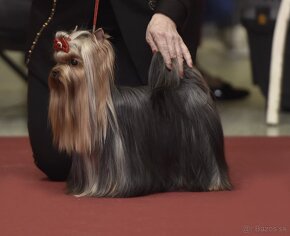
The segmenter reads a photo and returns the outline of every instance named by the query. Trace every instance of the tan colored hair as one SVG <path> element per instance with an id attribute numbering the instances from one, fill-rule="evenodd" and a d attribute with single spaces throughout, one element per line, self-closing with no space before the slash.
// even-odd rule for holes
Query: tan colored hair
<path id="1" fill-rule="evenodd" d="M 98 40 L 94 35 L 87 31 L 75 31 L 70 34 L 63 32 L 58 32 L 56 37 L 69 37 L 69 45 L 70 49 L 69 54 L 61 51 L 55 53 L 55 58 L 57 65 L 52 69 L 59 72 L 59 76 L 56 80 L 51 74 L 49 77 L 50 96 L 49 111 L 49 117 L 53 132 L 53 140 L 60 150 L 64 150 L 69 153 L 76 152 L 81 154 L 90 155 L 92 151 L 96 152 L 98 147 L 105 140 L 108 121 L 108 112 L 111 112 L 114 118 L 115 114 L 111 96 L 111 87 L 113 86 L 114 70 L 114 51 L 109 41 L 104 38 L 104 40 Z M 76 58 L 79 62 L 77 66 L 70 65 L 71 58 Z M 115 117 L 112 122 L 116 123 Z"/>

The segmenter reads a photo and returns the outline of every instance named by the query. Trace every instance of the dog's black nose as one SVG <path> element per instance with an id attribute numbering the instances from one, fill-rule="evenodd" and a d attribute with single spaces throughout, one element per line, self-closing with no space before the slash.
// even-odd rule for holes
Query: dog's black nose
<path id="1" fill-rule="evenodd" d="M 52 76 L 52 78 L 57 79 L 59 75 L 59 72 L 57 70 L 53 70 L 51 74 Z"/>

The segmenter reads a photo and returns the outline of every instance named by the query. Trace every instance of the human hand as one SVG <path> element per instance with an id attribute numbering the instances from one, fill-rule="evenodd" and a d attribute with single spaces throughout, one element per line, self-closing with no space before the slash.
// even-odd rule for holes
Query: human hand
<path id="1" fill-rule="evenodd" d="M 177 31 L 175 23 L 168 17 L 163 14 L 155 13 L 152 18 L 148 25 L 146 33 L 146 40 L 152 49 L 153 53 L 160 51 L 164 59 L 166 65 L 168 69 L 172 69 L 172 59 L 176 58 L 177 59 L 180 76 L 183 77 L 183 60 L 185 60 L 188 66 L 191 67 L 193 66 L 191 57 L 190 52 Z"/>

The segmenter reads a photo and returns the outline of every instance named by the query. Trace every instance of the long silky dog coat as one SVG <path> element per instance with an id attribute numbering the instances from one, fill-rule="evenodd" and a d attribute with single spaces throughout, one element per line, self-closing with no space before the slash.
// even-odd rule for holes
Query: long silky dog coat
<path id="1" fill-rule="evenodd" d="M 49 117 L 52 127 L 54 142 L 61 151 L 65 151 L 72 155 L 72 166 L 68 182 L 68 189 L 70 193 L 79 196 L 114 197 L 130 197 L 168 191 L 210 191 L 229 190 L 231 186 L 228 176 L 228 170 L 224 153 L 224 139 L 220 119 L 208 87 L 198 71 L 184 65 L 184 76 L 180 80 L 176 61 L 172 63 L 174 68 L 170 71 L 165 66 L 162 56 L 157 52 L 153 57 L 149 73 L 148 86 L 140 87 L 117 87 L 114 83 L 114 51 L 108 39 L 101 29 L 93 34 L 88 31 L 58 32 L 56 36 L 56 48 L 55 57 L 57 64 L 52 70 L 49 80 L 51 94 L 49 108 Z"/>

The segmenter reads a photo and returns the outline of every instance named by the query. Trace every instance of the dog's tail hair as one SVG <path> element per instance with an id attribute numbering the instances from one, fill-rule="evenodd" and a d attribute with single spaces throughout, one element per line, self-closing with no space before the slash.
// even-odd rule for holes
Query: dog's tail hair
<path id="1" fill-rule="evenodd" d="M 156 88 L 173 87 L 178 87 L 180 83 L 180 79 L 177 61 L 173 58 L 172 64 L 172 68 L 170 71 L 166 66 L 162 56 L 158 51 L 157 53 L 155 53 L 152 59 L 149 71 L 148 83 L 149 85 L 152 89 Z"/>
<path id="2" fill-rule="evenodd" d="M 189 79 L 193 78 L 198 79 L 202 84 L 204 80 L 202 76 L 199 71 L 195 68 L 189 68 L 185 63 L 184 66 L 184 77 L 182 78 L 180 76 L 177 59 L 172 59 L 172 68 L 170 71 L 166 66 L 163 57 L 162 57 L 161 53 L 157 52 L 153 56 L 149 70 L 148 84 L 152 89 L 157 88 L 173 88 L 178 87 L 182 79 Z M 205 83 L 204 86 L 206 86 Z"/>

